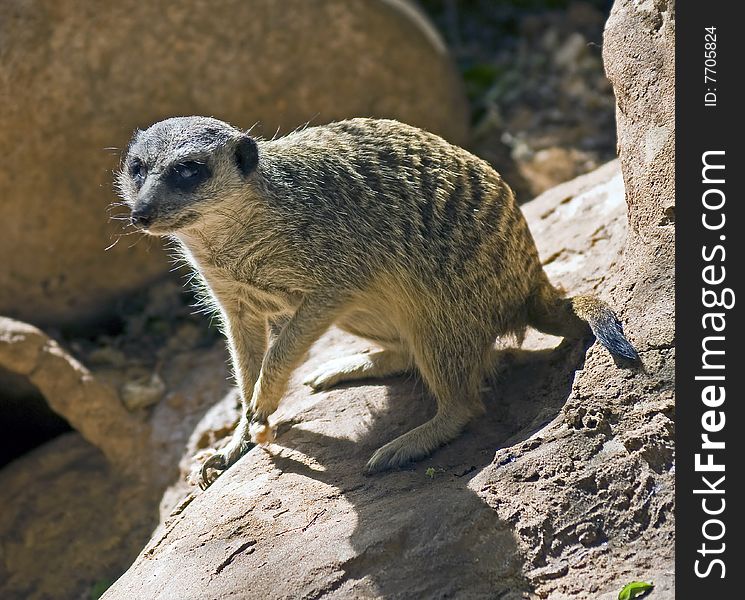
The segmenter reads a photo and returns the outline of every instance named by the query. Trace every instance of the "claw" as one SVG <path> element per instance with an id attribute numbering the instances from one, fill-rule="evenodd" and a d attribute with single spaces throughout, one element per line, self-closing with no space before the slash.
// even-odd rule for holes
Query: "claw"
<path id="1" fill-rule="evenodd" d="M 324 378 L 324 373 L 320 371 L 317 371 L 303 381 L 303 384 L 309 386 L 313 393 L 324 391 L 334 386 L 333 378 L 327 376 Z"/>
<path id="2" fill-rule="evenodd" d="M 314 394 L 315 393 L 328 390 L 347 380 L 353 380 L 358 378 L 348 364 L 350 362 L 349 358 L 332 362 L 315 371 L 304 380 L 303 384 L 309 386 Z"/>
<path id="3" fill-rule="evenodd" d="M 427 454 L 426 452 L 418 452 L 407 445 L 406 442 L 399 438 L 385 445 L 377 450 L 368 461 L 363 472 L 366 475 L 370 475 L 384 471 L 402 468 L 408 465 L 414 460 L 421 458 Z"/>
<path id="4" fill-rule="evenodd" d="M 213 455 L 204 462 L 200 470 L 199 487 L 203 490 L 207 489 L 217 478 L 221 472 L 225 470 L 228 466 L 224 456 L 218 453 Z M 209 474 L 208 472 L 209 468 L 216 472 Z"/>

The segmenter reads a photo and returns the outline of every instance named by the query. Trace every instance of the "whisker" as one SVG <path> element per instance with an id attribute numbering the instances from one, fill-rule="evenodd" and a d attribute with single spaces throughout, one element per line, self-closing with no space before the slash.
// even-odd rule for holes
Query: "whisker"
<path id="1" fill-rule="evenodd" d="M 140 241 L 146 237 L 150 237 L 143 234 L 135 240 L 135 242 L 131 244 L 128 248 L 130 249 L 135 247 Z M 132 232 L 135 233 L 137 232 Z"/>
<path id="2" fill-rule="evenodd" d="M 116 239 L 108 246 L 104 249 L 104 252 L 108 251 L 114 247 L 115 247 L 118 242 L 120 241 L 121 237 L 116 237 Z"/>

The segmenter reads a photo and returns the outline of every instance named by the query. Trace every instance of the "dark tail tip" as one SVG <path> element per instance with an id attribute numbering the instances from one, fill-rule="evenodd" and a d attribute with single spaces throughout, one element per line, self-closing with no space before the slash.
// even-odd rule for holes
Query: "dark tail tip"
<path id="1" fill-rule="evenodd" d="M 637 351 L 624 335 L 622 324 L 612 313 L 606 313 L 601 318 L 589 323 L 596 338 L 614 355 L 632 361 L 639 361 L 639 355 Z"/>
<path id="2" fill-rule="evenodd" d="M 624 335 L 622 324 L 608 305 L 594 296 L 580 296 L 572 298 L 572 306 L 575 313 L 579 318 L 587 322 L 596 338 L 603 345 L 615 356 L 631 361 L 639 361 L 640 357 L 637 351 Z"/>

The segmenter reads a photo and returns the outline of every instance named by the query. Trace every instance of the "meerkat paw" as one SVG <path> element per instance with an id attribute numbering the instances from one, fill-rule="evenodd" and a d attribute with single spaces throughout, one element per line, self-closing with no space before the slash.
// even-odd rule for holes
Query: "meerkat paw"
<path id="1" fill-rule="evenodd" d="M 367 463 L 365 471 L 369 474 L 402 466 L 413 461 L 421 459 L 429 455 L 439 447 L 455 438 L 469 420 L 474 412 L 470 410 L 450 411 L 449 416 L 439 413 L 429 421 L 400 436 L 376 451 Z"/>
<path id="2" fill-rule="evenodd" d="M 344 380 L 346 373 L 342 371 L 335 370 L 328 365 L 325 365 L 321 368 L 316 370 L 303 380 L 303 384 L 310 386 L 314 392 L 320 392 L 324 390 L 328 390 Z"/>
<path id="3" fill-rule="evenodd" d="M 326 363 L 305 379 L 304 384 L 308 385 L 315 391 L 327 390 L 338 384 L 372 378 L 380 378 L 400 374 L 406 371 L 408 363 L 404 356 L 396 352 L 384 350 L 379 352 L 361 353 L 332 360 Z"/>
<path id="4" fill-rule="evenodd" d="M 370 361 L 367 355 L 361 354 L 331 360 L 315 371 L 305 379 L 303 383 L 310 386 L 314 391 L 319 391 L 326 390 L 342 382 L 366 377 L 365 373 L 366 367 L 369 367 Z"/>
<path id="5" fill-rule="evenodd" d="M 250 447 L 249 443 L 244 442 L 237 444 L 231 444 L 227 447 L 208 456 L 202 465 L 197 478 L 197 483 L 202 490 L 206 490 L 220 475 L 237 461 Z"/>
<path id="6" fill-rule="evenodd" d="M 369 460 L 365 468 L 365 473 L 370 474 L 401 467 L 426 456 L 430 453 L 419 449 L 412 445 L 402 436 L 378 449 Z"/>
<path id="7" fill-rule="evenodd" d="M 202 490 L 206 490 L 227 467 L 226 457 L 219 453 L 215 453 L 205 460 L 200 469 L 197 483 Z"/>
<path id="8" fill-rule="evenodd" d="M 276 431 L 265 422 L 256 421 L 251 423 L 249 431 L 252 442 L 258 445 L 265 445 L 273 442 L 276 437 Z"/>

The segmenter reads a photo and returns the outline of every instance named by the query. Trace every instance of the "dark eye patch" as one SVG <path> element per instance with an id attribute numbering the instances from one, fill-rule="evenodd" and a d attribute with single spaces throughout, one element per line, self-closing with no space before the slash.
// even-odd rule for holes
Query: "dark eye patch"
<path id="1" fill-rule="evenodd" d="M 147 166 L 138 158 L 134 158 L 130 163 L 128 169 L 129 173 L 135 184 L 139 187 L 141 187 L 145 180 L 147 176 Z"/>
<path id="2" fill-rule="evenodd" d="M 169 185 L 181 191 L 192 191 L 211 176 L 211 172 L 209 168 L 206 164 L 193 161 L 186 161 L 174 165 L 167 171 L 166 180 Z"/>

